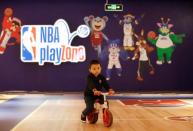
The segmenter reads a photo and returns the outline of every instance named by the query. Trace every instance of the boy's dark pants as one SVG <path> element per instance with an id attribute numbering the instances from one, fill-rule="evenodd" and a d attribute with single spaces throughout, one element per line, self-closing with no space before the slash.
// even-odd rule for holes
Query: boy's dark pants
<path id="1" fill-rule="evenodd" d="M 101 96 L 85 96 L 84 98 L 86 106 L 86 108 L 82 111 L 84 112 L 82 112 L 84 116 L 86 116 L 91 112 L 94 110 L 94 104 L 97 98 L 98 100 L 99 98 L 99 103 L 102 104 L 104 104 L 104 99 L 103 95 L 99 95 Z"/>

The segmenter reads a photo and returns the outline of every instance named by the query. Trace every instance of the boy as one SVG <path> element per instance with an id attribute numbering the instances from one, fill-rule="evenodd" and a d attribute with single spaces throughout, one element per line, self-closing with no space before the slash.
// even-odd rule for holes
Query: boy
<path id="1" fill-rule="evenodd" d="M 92 60 L 90 63 L 89 68 L 89 72 L 90 72 L 87 78 L 87 86 L 84 92 L 84 99 L 86 104 L 86 108 L 83 111 L 81 115 L 81 120 L 82 122 L 86 122 L 86 117 L 89 113 L 93 111 L 94 107 L 95 100 L 98 99 L 99 99 L 100 104 L 104 104 L 103 94 L 102 96 L 101 93 L 103 86 L 108 92 L 109 90 L 109 94 L 114 94 L 115 92 L 109 86 L 105 78 L 101 73 L 101 69 L 102 69 L 100 64 L 98 60 Z"/>

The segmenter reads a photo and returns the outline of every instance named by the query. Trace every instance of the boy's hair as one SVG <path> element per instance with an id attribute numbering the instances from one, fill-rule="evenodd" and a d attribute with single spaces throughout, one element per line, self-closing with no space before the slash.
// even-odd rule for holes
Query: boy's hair
<path id="1" fill-rule="evenodd" d="M 91 60 L 89 66 L 90 69 L 92 65 L 96 64 L 100 64 L 101 65 L 99 61 L 97 60 Z"/>

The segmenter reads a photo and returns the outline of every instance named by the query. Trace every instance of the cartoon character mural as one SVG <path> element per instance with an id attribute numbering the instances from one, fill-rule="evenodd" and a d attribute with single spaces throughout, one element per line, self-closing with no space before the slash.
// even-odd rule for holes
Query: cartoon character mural
<path id="1" fill-rule="evenodd" d="M 3 54 L 4 53 L 9 41 L 11 38 L 15 41 L 12 43 L 9 44 L 12 45 L 16 44 L 20 44 L 20 32 L 21 24 L 21 20 L 15 17 L 13 17 L 13 10 L 10 8 L 6 8 L 4 11 L 4 16 L 2 24 L 2 29 L 0 39 L 0 54 Z"/>
<path id="2" fill-rule="evenodd" d="M 115 39 L 117 40 L 109 40 L 109 45 L 105 48 L 103 50 L 101 56 L 100 56 L 102 60 L 105 60 L 105 58 L 108 58 L 108 64 L 106 72 L 106 80 L 110 80 L 111 78 L 111 73 L 113 69 L 114 66 L 116 69 L 117 75 L 120 76 L 121 76 L 122 72 L 122 68 L 120 63 L 120 59 L 121 57 L 124 61 L 125 60 L 129 59 L 127 52 L 126 52 L 120 47 L 120 43 L 121 43 L 119 39 Z"/>
<path id="3" fill-rule="evenodd" d="M 108 17 L 106 16 L 101 17 L 103 18 L 99 17 L 95 17 L 92 15 L 84 17 L 84 20 L 87 26 L 89 26 L 91 31 L 90 40 L 92 45 L 97 52 L 98 53 L 98 57 L 100 56 L 102 48 L 103 40 L 104 38 L 107 42 L 108 40 L 108 39 L 106 35 L 102 32 L 103 30 L 106 26 L 106 22 L 108 21 Z"/>
<path id="4" fill-rule="evenodd" d="M 135 16 L 129 13 L 129 14 L 123 16 L 124 18 L 124 19 L 119 21 L 119 24 L 122 25 L 123 25 L 123 34 L 124 32 L 123 43 L 124 49 L 127 50 L 131 51 L 135 50 L 133 36 L 134 32 L 133 25 L 138 25 L 139 23 L 137 19 L 135 19 Z M 143 14 L 140 18 L 140 19 L 143 18 L 144 15 Z"/>
<path id="5" fill-rule="evenodd" d="M 150 75 L 152 75 L 156 72 L 155 71 L 151 63 L 150 58 L 149 56 L 152 51 L 154 51 L 154 48 L 148 45 L 148 44 L 144 38 L 144 30 L 141 30 L 141 36 L 139 36 L 136 34 L 134 34 L 137 39 L 138 39 L 136 43 L 137 47 L 138 46 L 134 52 L 134 58 L 133 56 L 132 60 L 138 59 L 139 60 L 138 64 L 137 75 L 137 80 L 139 81 L 143 81 L 144 79 L 144 78 L 143 74 L 145 70 L 148 70 Z"/>
<path id="6" fill-rule="evenodd" d="M 124 19 L 119 22 L 121 24 L 123 24 L 123 34 L 124 32 L 123 45 L 125 50 L 129 50 L 133 51 L 135 49 L 134 46 L 133 35 L 133 31 L 132 24 L 131 24 L 133 20 L 135 17 L 133 15 L 129 14 L 125 15 L 124 14 Z"/>
<path id="7" fill-rule="evenodd" d="M 163 18 L 161 18 L 162 23 L 157 23 L 157 25 L 159 28 L 158 33 L 159 31 L 159 35 L 156 38 L 156 33 L 152 31 L 149 32 L 147 38 L 148 36 L 148 41 L 155 45 L 157 49 L 157 59 L 156 63 L 159 65 L 162 65 L 165 61 L 164 55 L 165 55 L 167 64 L 171 64 L 172 62 L 172 55 L 174 51 L 174 48 L 175 44 L 181 44 L 183 41 L 183 37 L 185 37 L 185 34 L 182 34 L 178 35 L 171 32 L 171 28 L 175 25 L 169 23 L 170 20 L 169 17 L 165 23 Z"/>

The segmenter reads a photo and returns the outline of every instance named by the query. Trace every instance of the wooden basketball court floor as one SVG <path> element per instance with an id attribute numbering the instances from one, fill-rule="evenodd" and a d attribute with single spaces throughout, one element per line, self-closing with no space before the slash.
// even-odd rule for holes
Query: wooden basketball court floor
<path id="1" fill-rule="evenodd" d="M 36 94 L 0 94 L 0 131 L 66 131 L 193 131 L 193 103 L 192 94 L 187 95 L 190 97 L 184 97 L 180 94 L 177 98 L 175 94 L 171 95 L 174 97 L 162 97 L 150 97 L 146 98 L 147 94 L 131 94 L 117 95 L 110 97 L 109 101 L 110 103 L 110 111 L 112 112 L 114 120 L 112 126 L 108 128 L 103 126 L 102 117 L 102 113 L 100 112 L 99 120 L 94 124 L 82 123 L 80 120 L 80 115 L 85 106 L 82 94 L 78 93 L 72 94 Z M 137 96 L 146 96 L 144 97 L 132 97 L 136 95 Z M 153 95 L 155 96 L 161 96 L 160 95 Z"/>

